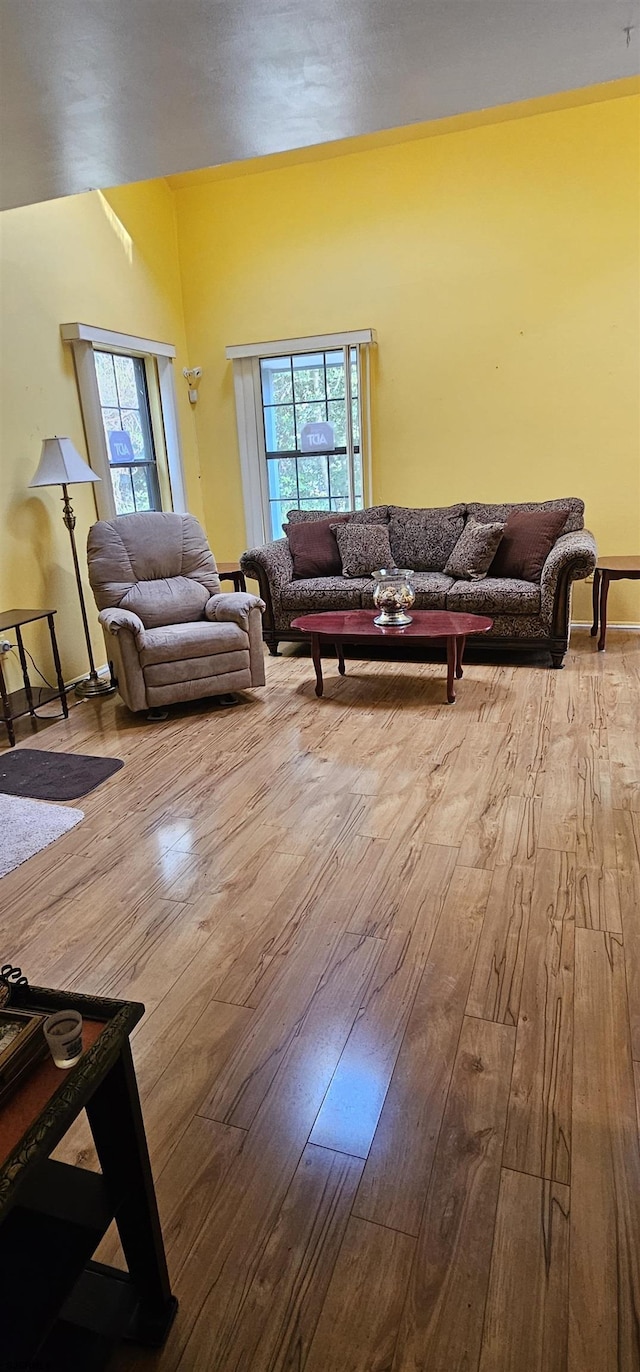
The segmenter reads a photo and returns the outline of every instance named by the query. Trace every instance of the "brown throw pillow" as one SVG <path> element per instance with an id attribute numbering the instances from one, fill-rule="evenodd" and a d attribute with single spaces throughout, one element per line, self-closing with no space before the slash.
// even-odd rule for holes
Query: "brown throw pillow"
<path id="1" fill-rule="evenodd" d="M 479 580 L 486 576 L 501 541 L 505 525 L 504 521 L 485 525 L 470 517 L 444 568 L 445 575 L 464 580 Z"/>
<path id="2" fill-rule="evenodd" d="M 283 527 L 288 540 L 293 563 L 293 580 L 342 575 L 341 558 L 333 529 L 344 522 L 348 522 L 348 516 L 341 516 L 334 514 L 324 520 L 288 524 Z"/>
<path id="3" fill-rule="evenodd" d="M 489 576 L 514 578 L 532 582 L 540 581 L 542 570 L 547 557 L 566 523 L 567 515 L 565 510 L 549 510 L 533 512 L 513 511 L 508 516 L 501 541 L 489 570 Z"/>
<path id="4" fill-rule="evenodd" d="M 355 524 L 351 522 L 336 528 L 336 538 L 342 563 L 342 572 L 344 576 L 354 578 L 368 575 L 374 570 L 394 565 L 387 526 L 380 524 Z"/>

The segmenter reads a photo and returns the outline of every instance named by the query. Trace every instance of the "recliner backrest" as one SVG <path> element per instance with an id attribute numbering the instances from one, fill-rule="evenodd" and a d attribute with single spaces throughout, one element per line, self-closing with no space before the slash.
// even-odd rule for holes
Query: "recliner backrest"
<path id="1" fill-rule="evenodd" d="M 150 512 L 121 516 L 111 521 L 98 521 L 89 531 L 87 548 L 90 582 L 99 609 L 120 608 L 136 612 L 147 629 L 170 624 L 192 622 L 203 617 L 204 608 L 210 596 L 219 592 L 220 585 L 215 562 L 202 527 L 193 515 Z"/>

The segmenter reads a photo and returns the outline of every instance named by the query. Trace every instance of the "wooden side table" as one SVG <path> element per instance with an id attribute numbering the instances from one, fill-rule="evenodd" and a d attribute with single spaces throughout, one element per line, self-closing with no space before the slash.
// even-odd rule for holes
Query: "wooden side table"
<path id="1" fill-rule="evenodd" d="M 239 591 L 246 592 L 246 581 L 245 576 L 238 562 L 222 562 L 217 564 L 217 570 L 220 580 L 229 580 L 233 582 L 235 592 Z"/>
<path id="2" fill-rule="evenodd" d="M 21 628 L 26 624 L 46 618 L 48 622 L 53 656 L 56 672 L 58 689 L 47 688 L 39 703 L 44 703 L 60 698 L 64 716 L 68 718 L 68 708 L 54 626 L 55 610 L 37 610 L 16 609 L 0 614 L 0 638 L 8 631 L 15 630 L 25 690 L 8 694 L 2 668 L 2 658 L 0 654 L 0 693 L 3 709 L 3 719 L 11 746 L 15 746 L 14 720 L 27 714 L 35 718 L 35 709 L 31 684 L 28 673 L 26 656 L 22 639 Z"/>
<path id="3" fill-rule="evenodd" d="M 164 1343 L 178 1306 L 171 1291 L 129 1039 L 130 1032 L 144 1014 L 144 1005 L 40 988 L 16 986 L 9 1007 L 44 1013 L 73 1007 L 83 1015 L 83 1053 L 76 1065 L 62 1072 L 48 1056 L 26 1074 L 2 1108 L 0 1118 L 0 1315 L 2 1319 L 2 1367 L 82 1369 L 86 1372 L 103 1372 L 114 1346 L 124 1337 L 154 1348 Z M 54 1160 L 50 1155 L 83 1108 L 87 1114 L 102 1172 L 98 1173 Z M 129 1271 L 125 1272 L 94 1261 L 92 1255 L 114 1217 Z"/>
<path id="4" fill-rule="evenodd" d="M 640 580 L 640 555 L 602 557 L 598 559 L 594 572 L 593 585 L 593 622 L 590 635 L 595 637 L 600 625 L 600 634 L 598 644 L 598 651 L 604 651 L 606 644 L 607 614 L 607 602 L 610 581 L 623 579 Z"/>

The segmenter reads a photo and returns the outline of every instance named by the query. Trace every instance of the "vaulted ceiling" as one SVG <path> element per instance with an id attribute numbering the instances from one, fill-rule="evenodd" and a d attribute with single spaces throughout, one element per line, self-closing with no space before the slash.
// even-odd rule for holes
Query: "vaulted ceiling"
<path id="1" fill-rule="evenodd" d="M 2 52 L 2 205 L 6 207 L 300 147 L 562 91 L 633 75 L 638 65 L 639 0 L 1 0 Z"/>

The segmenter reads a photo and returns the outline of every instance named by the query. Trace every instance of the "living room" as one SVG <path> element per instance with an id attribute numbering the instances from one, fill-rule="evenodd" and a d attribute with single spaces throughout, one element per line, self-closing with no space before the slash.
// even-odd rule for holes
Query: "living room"
<path id="1" fill-rule="evenodd" d="M 640 342 L 638 13 L 608 1 L 512 16 L 507 5 L 357 5 L 358 23 L 329 6 L 283 6 L 264 34 L 255 3 L 238 16 L 136 0 L 135 16 L 109 0 L 98 21 L 73 3 L 55 17 L 39 1 L 31 54 L 19 5 L 4 5 L 7 81 L 3 229 L 0 667 L 5 688 L 0 746 L 3 964 L 19 967 L 32 987 L 11 993 L 15 1006 L 84 1008 L 84 1053 L 62 1080 L 77 1104 L 62 1129 L 60 1073 L 43 1105 L 60 1194 L 78 1171 L 108 1180 L 115 1153 L 100 1108 L 81 1095 L 97 1062 L 90 997 L 146 1007 L 132 1027 L 127 1113 L 140 1095 L 146 1140 L 134 1126 L 146 1209 L 129 1227 L 116 1204 L 87 1257 L 129 1273 L 137 1300 L 150 1264 L 167 1320 L 129 1320 L 130 1341 L 114 1348 L 79 1319 L 92 1350 L 61 1355 L 49 1328 L 16 1366 L 187 1369 L 477 1369 L 492 1372 L 639 1368 L 640 1156 Z M 375 627 L 374 572 L 404 567 L 405 618 Z M 540 541 L 534 571 L 498 569 L 518 523 Z M 173 619 L 144 596 L 175 578 L 202 599 Z M 34 1168 L 12 1188 L 0 1232 L 36 1210 Z M 296 539 L 316 555 L 311 515 L 337 565 L 296 572 Z M 474 530 L 486 561 L 450 574 L 456 546 Z M 451 531 L 441 555 L 407 539 L 414 524 Z M 204 677 L 192 633 L 218 637 L 216 675 Z M 5 1177 L 25 1143 L 5 1125 Z M 110 562 L 119 528 L 133 572 Z M 140 554 L 129 541 L 163 521 Z M 70 758 L 90 779 L 74 794 Z M 137 1224 L 152 1235 L 143 1254 L 131 1234 Z M 65 105 L 72 62 L 83 74 Z M 15 1116 L 25 1085 L 0 1110 Z M 169 566 L 174 526 L 183 558 Z M 243 47 L 253 17 L 256 52 Z M 108 434 L 125 437 L 122 461 Z"/>

